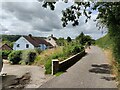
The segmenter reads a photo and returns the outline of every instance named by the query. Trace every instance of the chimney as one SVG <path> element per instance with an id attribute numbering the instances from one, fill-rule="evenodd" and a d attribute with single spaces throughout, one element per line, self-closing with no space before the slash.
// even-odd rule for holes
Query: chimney
<path id="1" fill-rule="evenodd" d="M 51 34 L 51 37 L 53 37 L 53 34 Z"/>
<path id="2" fill-rule="evenodd" d="M 32 37 L 32 34 L 27 35 L 30 37 Z"/>

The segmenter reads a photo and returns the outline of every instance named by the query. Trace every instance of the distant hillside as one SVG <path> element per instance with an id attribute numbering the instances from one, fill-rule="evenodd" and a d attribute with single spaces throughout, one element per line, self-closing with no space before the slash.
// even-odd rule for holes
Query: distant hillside
<path id="1" fill-rule="evenodd" d="M 19 39 L 22 35 L 2 35 L 2 42 L 6 42 L 6 41 L 10 42 L 14 42 Z M 40 37 L 43 38 L 45 39 L 45 37 Z"/>
<path id="2" fill-rule="evenodd" d="M 22 36 L 20 35 L 2 35 L 2 41 L 4 42 L 5 41 L 14 42 Z"/>
<path id="3" fill-rule="evenodd" d="M 23 35 L 1 35 L 2 37 L 2 44 L 6 44 L 5 43 L 12 47 L 13 47 L 14 42 L 15 42 Z M 40 37 L 43 38 L 45 39 L 45 37 Z"/>

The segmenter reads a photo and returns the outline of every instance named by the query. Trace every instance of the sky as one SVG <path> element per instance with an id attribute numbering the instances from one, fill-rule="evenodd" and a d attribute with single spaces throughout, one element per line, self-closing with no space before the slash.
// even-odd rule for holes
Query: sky
<path id="1" fill-rule="evenodd" d="M 69 7 L 73 4 L 72 0 L 69 1 L 69 3 L 65 3 L 61 1 L 58 1 L 55 6 L 55 10 L 53 11 L 48 8 L 47 9 L 42 7 L 43 2 L 39 2 L 35 0 L 21 0 L 19 3 L 18 0 L 4 0 L 4 2 L 0 2 L 0 34 L 17 35 L 26 35 L 31 34 L 34 36 L 43 37 L 47 37 L 51 35 L 52 34 L 56 37 L 58 38 L 61 37 L 67 38 L 68 36 L 72 38 L 74 38 L 80 34 L 82 32 L 84 32 L 84 34 L 89 35 L 94 39 L 97 39 L 105 35 L 105 34 L 102 33 L 102 31 L 106 31 L 105 27 L 103 30 L 98 30 L 98 27 L 96 27 L 96 22 L 92 21 L 96 18 L 97 14 L 98 13 L 93 13 L 92 16 L 91 20 L 88 21 L 88 23 L 85 23 L 85 21 L 86 17 L 82 16 L 79 20 L 79 25 L 75 27 L 74 27 L 70 24 L 66 27 L 62 27 L 62 24 L 61 19 L 62 15 L 61 11 L 68 7 Z"/>

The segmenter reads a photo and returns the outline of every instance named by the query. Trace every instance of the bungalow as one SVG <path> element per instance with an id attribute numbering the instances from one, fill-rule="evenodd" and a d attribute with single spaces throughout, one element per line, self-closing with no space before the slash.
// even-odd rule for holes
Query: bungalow
<path id="1" fill-rule="evenodd" d="M 53 34 L 46 39 L 45 40 L 51 44 L 52 44 L 53 47 L 57 47 L 58 46 L 56 42 L 57 38 L 53 36 Z"/>
<path id="2" fill-rule="evenodd" d="M 50 43 L 39 37 L 33 37 L 30 33 L 29 36 L 23 36 L 18 39 L 14 44 L 13 46 L 13 50 L 20 50 L 31 49 L 40 48 L 41 50 L 50 49 L 48 48 L 53 48 L 53 47 Z"/>

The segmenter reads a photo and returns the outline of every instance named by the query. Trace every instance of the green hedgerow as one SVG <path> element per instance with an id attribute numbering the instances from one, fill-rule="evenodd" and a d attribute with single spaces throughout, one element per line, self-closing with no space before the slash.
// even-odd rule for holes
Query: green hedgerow
<path id="1" fill-rule="evenodd" d="M 51 71 L 52 65 L 52 60 L 50 59 L 48 59 L 45 64 L 45 71 L 46 69 L 45 74 L 51 74 L 52 70 Z"/>
<path id="2" fill-rule="evenodd" d="M 34 50 L 24 50 L 22 54 L 22 61 L 19 63 L 24 64 L 29 64 L 29 65 L 33 63 L 37 55 L 37 52 Z"/>
<path id="3" fill-rule="evenodd" d="M 22 57 L 21 59 L 22 51 L 12 51 L 8 56 L 8 58 L 12 64 L 17 64 L 21 61 Z"/>
<path id="4" fill-rule="evenodd" d="M 0 50 L 1 54 L 2 54 L 2 58 L 5 59 L 7 59 L 9 54 L 13 51 L 10 50 Z"/>
<path id="5" fill-rule="evenodd" d="M 63 49 L 64 55 L 68 56 L 76 54 L 80 52 L 84 49 L 83 46 L 76 44 L 70 44 L 66 46 L 65 45 Z"/>

